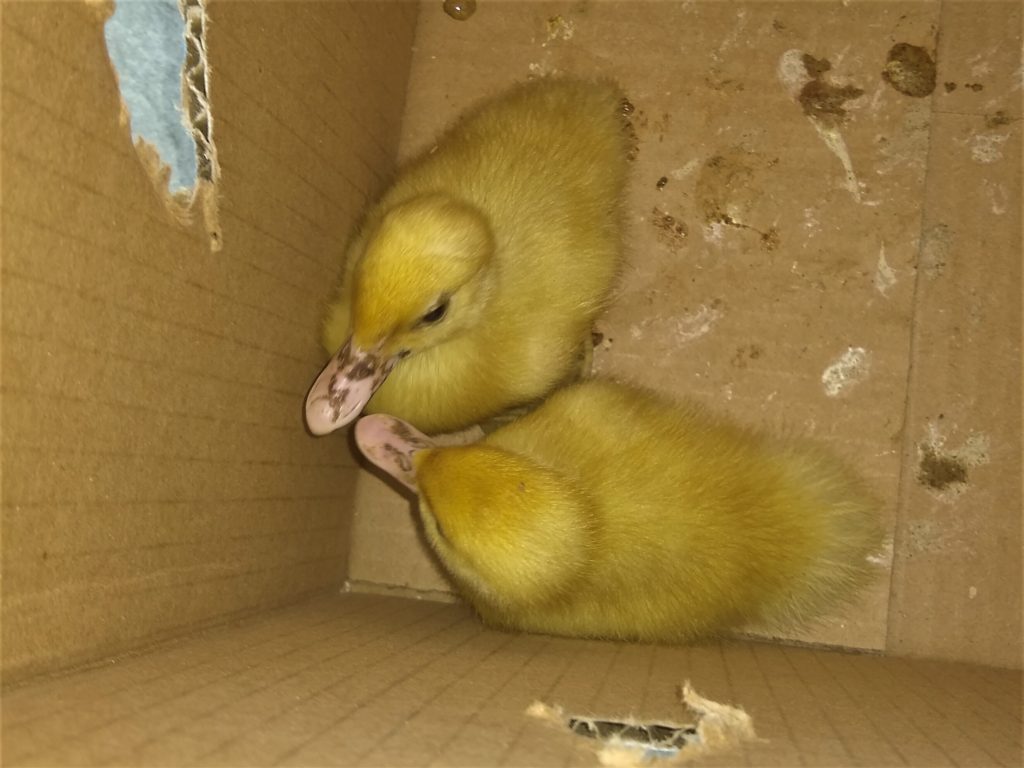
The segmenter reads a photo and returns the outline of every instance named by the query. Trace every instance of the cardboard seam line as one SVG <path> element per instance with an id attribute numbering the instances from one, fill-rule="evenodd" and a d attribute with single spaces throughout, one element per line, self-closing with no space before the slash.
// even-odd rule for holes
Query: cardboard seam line
<path id="1" fill-rule="evenodd" d="M 709 755 L 727 753 L 747 742 L 765 742 L 756 735 L 751 717 L 744 710 L 704 698 L 695 692 L 687 680 L 681 688 L 681 701 L 696 717 L 691 725 L 642 723 L 632 718 L 606 719 L 582 716 L 567 716 L 561 706 L 535 702 L 526 709 L 526 715 L 543 720 L 576 736 L 586 738 L 585 743 L 593 749 L 601 765 L 623 768 L 646 765 L 656 760 L 666 765 L 683 764 Z"/>

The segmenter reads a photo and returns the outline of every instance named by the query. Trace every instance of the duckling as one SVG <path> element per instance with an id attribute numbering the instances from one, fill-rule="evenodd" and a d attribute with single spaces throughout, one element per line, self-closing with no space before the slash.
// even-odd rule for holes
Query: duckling
<path id="1" fill-rule="evenodd" d="M 355 419 L 363 410 L 393 414 L 430 433 L 459 430 L 511 408 L 534 402 L 574 375 L 581 349 L 588 350 L 592 322 L 607 302 L 620 261 L 622 208 L 628 152 L 622 94 L 612 83 L 565 79 L 545 79 L 523 84 L 467 113 L 428 151 L 410 163 L 369 213 L 347 251 L 347 264 L 337 299 L 329 306 L 323 326 L 323 344 L 332 357 L 311 388 L 306 401 L 306 420 L 311 432 L 324 435 Z"/>
<path id="2" fill-rule="evenodd" d="M 356 443 L 370 460 L 417 492 L 425 536 L 458 587 L 486 623 L 505 628 L 572 636 L 675 642 L 717 635 L 753 622 L 776 628 L 803 624 L 850 595 L 870 577 L 868 558 L 880 546 L 881 534 L 876 505 L 851 474 L 821 450 L 801 442 L 776 439 L 728 423 L 697 407 L 618 383 L 594 379 L 562 388 L 533 412 L 469 446 L 441 447 L 403 422 L 386 415 L 366 416 L 356 424 Z"/>

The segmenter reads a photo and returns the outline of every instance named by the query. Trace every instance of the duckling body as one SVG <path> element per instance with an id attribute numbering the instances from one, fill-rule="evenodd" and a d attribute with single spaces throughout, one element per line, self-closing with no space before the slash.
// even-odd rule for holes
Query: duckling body
<path id="1" fill-rule="evenodd" d="M 621 203 L 626 180 L 627 144 L 619 90 L 611 84 L 553 78 L 524 84 L 472 110 L 443 135 L 436 146 L 405 167 L 392 187 L 370 211 L 347 253 L 347 267 L 337 300 L 328 308 L 323 331 L 324 347 L 334 355 L 307 398 L 307 420 L 313 433 L 324 434 L 352 420 L 363 410 L 393 414 L 430 433 L 460 429 L 515 406 L 539 399 L 575 374 L 580 349 L 588 341 L 592 322 L 608 299 L 621 253 Z"/>
<path id="2" fill-rule="evenodd" d="M 370 458 L 418 491 L 426 536 L 467 599 L 487 623 L 510 628 L 564 635 L 682 642 L 755 622 L 783 626 L 806 622 L 849 594 L 870 575 L 866 558 L 879 547 L 880 533 L 875 506 L 841 465 L 811 446 L 764 437 L 714 418 L 693 405 L 678 404 L 651 393 L 605 381 L 587 381 L 560 390 L 534 412 L 469 446 L 436 449 L 425 436 L 398 435 L 386 416 L 370 417 L 357 425 L 357 441 Z M 406 470 L 396 468 L 395 457 L 404 455 Z"/>

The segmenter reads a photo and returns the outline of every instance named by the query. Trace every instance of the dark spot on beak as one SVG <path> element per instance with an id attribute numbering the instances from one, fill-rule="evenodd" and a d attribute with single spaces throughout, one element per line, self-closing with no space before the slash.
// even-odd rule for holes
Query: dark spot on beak
<path id="1" fill-rule="evenodd" d="M 413 434 L 405 423 L 394 419 L 391 425 L 391 430 L 395 435 L 415 448 L 429 448 L 431 445 L 419 437 Z"/>
<path id="2" fill-rule="evenodd" d="M 389 443 L 385 443 L 382 447 L 385 452 L 389 455 L 400 468 L 404 472 L 408 473 L 412 471 L 412 464 L 410 456 L 399 450 Z"/>
<path id="3" fill-rule="evenodd" d="M 372 357 L 366 357 L 348 370 L 348 379 L 356 381 L 374 376 L 377 370 L 377 361 Z"/>

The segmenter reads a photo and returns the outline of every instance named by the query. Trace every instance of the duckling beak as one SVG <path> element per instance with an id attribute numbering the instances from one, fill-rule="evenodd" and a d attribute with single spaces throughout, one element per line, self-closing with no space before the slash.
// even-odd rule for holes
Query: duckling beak
<path id="1" fill-rule="evenodd" d="M 399 357 L 383 358 L 379 349 L 364 350 L 354 345 L 351 340 L 334 355 L 321 372 L 308 393 L 306 403 L 306 422 L 313 435 L 325 435 L 349 423 L 356 418 L 393 368 Z"/>
<path id="2" fill-rule="evenodd" d="M 385 414 L 375 414 L 364 417 L 357 422 L 355 429 L 355 439 L 360 450 L 368 460 L 412 490 L 417 491 L 414 456 L 419 451 L 436 447 L 437 443 L 404 421 Z"/>

